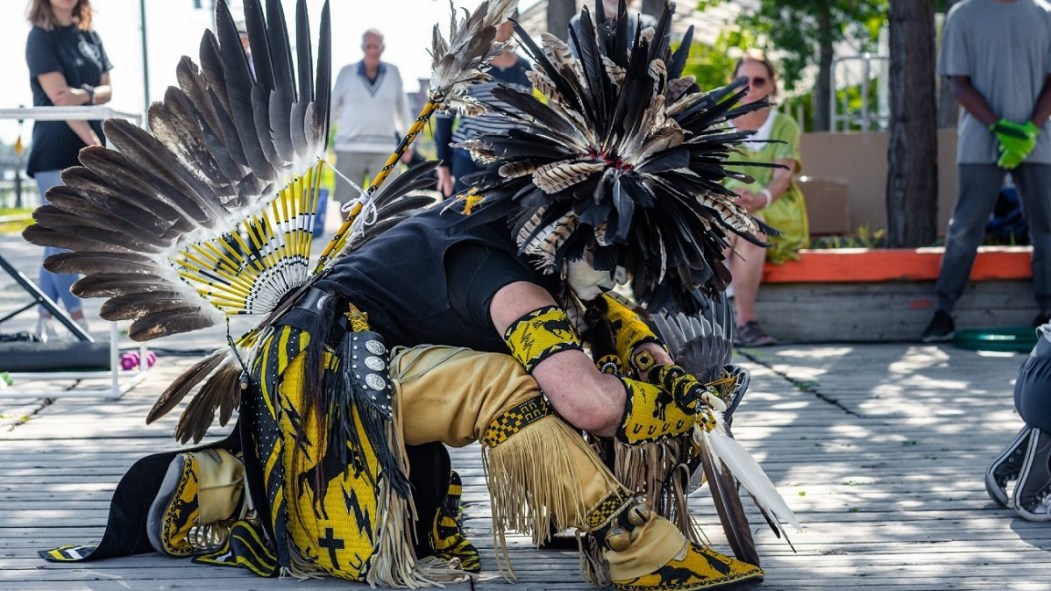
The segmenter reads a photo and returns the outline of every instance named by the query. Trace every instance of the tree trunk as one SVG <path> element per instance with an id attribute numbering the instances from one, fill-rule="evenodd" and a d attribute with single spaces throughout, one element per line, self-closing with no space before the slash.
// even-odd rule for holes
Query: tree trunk
<path id="1" fill-rule="evenodd" d="M 952 86 L 947 79 L 942 77 L 938 79 L 938 128 L 956 128 L 959 117 L 959 107 L 957 102 L 954 97 Z M 945 0 L 945 13 L 948 14 L 948 11 L 960 0 Z"/>
<path id="2" fill-rule="evenodd" d="M 576 11 L 576 4 L 574 0 L 548 0 L 547 13 L 547 31 L 564 41 L 568 40 L 568 30 L 569 24 Z"/>
<path id="3" fill-rule="evenodd" d="M 889 8 L 891 116 L 888 157 L 887 202 L 887 229 L 888 245 L 892 247 L 920 247 L 930 245 L 936 238 L 937 192 L 937 152 L 934 50 L 934 0 L 891 0 Z"/>
<path id="4" fill-rule="evenodd" d="M 827 131 L 832 129 L 831 112 L 830 114 L 831 101 L 835 100 L 835 94 L 831 86 L 831 75 L 832 63 L 834 55 L 832 21 L 828 0 L 822 0 L 815 8 L 817 13 L 818 25 L 819 52 L 818 75 L 815 83 L 813 120 L 815 131 Z"/>

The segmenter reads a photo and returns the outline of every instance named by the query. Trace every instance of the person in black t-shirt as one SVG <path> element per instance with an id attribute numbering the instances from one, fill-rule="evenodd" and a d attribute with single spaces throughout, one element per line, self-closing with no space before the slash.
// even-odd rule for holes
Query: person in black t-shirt
<path id="1" fill-rule="evenodd" d="M 34 106 L 77 106 L 103 104 L 109 101 L 112 95 L 109 72 L 112 67 L 98 34 L 92 30 L 92 11 L 89 0 L 32 0 L 27 17 L 33 27 L 27 39 L 26 54 Z M 67 121 L 39 121 L 34 124 L 27 174 L 36 180 L 42 204 L 47 204 L 45 194 L 51 187 L 62 184 L 60 173 L 62 169 L 78 164 L 77 154 L 84 146 L 101 145 L 105 142 L 100 121 L 71 120 Z M 69 291 L 76 275 L 52 273 L 41 267 L 39 282 L 40 289 L 54 300 L 61 299 L 72 318 L 87 329 L 80 300 Z M 49 313 L 41 306 L 37 334 L 43 341 L 54 334 Z M 46 247 L 44 258 L 61 251 L 56 248 Z"/>

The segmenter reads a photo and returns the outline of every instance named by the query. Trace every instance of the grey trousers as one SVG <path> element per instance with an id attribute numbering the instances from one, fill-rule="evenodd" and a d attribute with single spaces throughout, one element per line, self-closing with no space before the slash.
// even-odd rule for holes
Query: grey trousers
<path id="1" fill-rule="evenodd" d="M 342 174 L 365 189 L 366 178 L 370 182 L 381 171 L 384 164 L 391 154 L 387 152 L 381 153 L 337 151 L 335 168 Z M 338 175 L 336 175 L 334 199 L 342 204 L 357 198 L 358 194 L 349 183 Z M 398 176 L 404 166 L 397 162 L 386 180 L 385 184 Z"/>
<path id="2" fill-rule="evenodd" d="M 992 164 L 958 164 L 958 196 L 948 230 L 944 255 L 936 284 L 938 308 L 952 313 L 956 302 L 966 287 L 977 252 L 1006 174 L 1011 174 L 1020 196 L 1033 250 L 1032 263 L 1032 277 L 1035 300 L 1041 312 L 1051 312 L 1051 164 L 1036 164 L 1024 163 L 1012 171 L 1006 171 Z"/>

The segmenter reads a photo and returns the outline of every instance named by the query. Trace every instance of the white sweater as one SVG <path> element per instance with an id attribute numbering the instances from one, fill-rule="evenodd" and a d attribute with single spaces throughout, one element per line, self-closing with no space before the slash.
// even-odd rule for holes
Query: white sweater
<path id="1" fill-rule="evenodd" d="M 364 75 L 362 62 L 356 62 L 342 68 L 337 77 L 332 94 L 332 118 L 337 127 L 334 149 L 341 151 L 376 153 L 391 153 L 396 146 L 399 138 L 407 131 L 413 120 L 410 114 L 399 71 L 395 65 L 381 62 L 379 77 L 375 85 L 370 85 Z"/>

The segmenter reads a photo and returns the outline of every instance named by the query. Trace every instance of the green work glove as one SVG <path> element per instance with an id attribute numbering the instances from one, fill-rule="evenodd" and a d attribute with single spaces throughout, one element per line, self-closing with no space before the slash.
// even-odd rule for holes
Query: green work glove
<path id="1" fill-rule="evenodd" d="M 1039 133 L 1039 128 L 1030 121 L 1023 124 L 1016 123 L 1005 119 L 1002 119 L 990 127 L 998 139 L 1001 155 L 997 163 L 1001 167 L 1008 170 L 1014 169 L 1026 158 L 1036 145 L 1036 139 Z"/>

